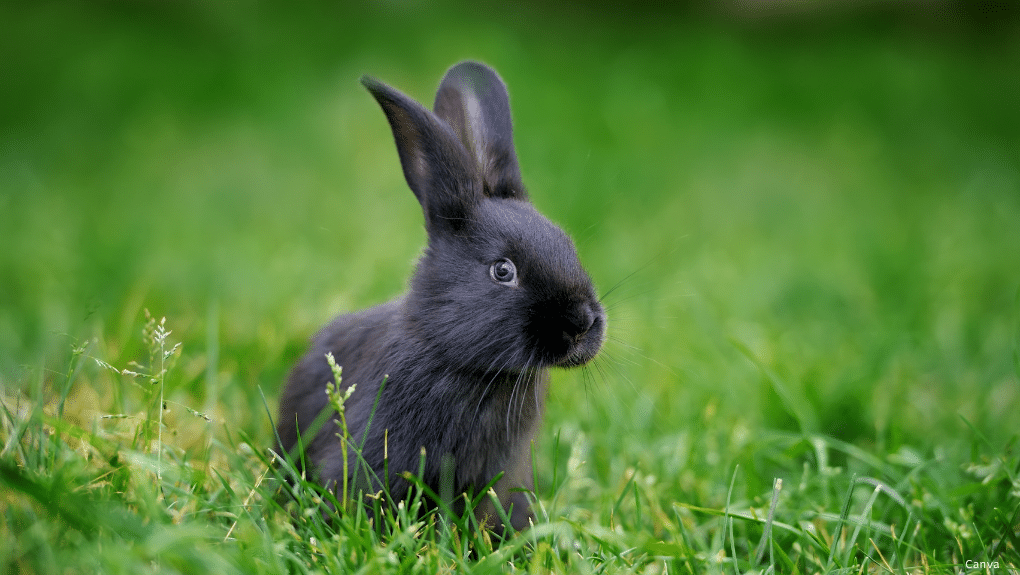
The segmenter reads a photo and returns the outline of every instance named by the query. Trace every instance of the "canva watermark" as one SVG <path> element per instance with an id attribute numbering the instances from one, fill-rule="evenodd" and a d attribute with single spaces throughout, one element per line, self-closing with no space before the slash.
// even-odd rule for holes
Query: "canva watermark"
<path id="1" fill-rule="evenodd" d="M 966 569 L 1000 569 L 999 561 L 983 561 L 967 560 L 964 565 Z"/>

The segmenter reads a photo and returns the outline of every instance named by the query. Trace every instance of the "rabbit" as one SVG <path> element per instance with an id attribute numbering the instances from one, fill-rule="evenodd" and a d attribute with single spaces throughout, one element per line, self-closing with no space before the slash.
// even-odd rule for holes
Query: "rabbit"
<path id="1" fill-rule="evenodd" d="M 344 407 L 351 440 L 346 469 L 355 492 L 376 493 L 386 485 L 394 502 L 404 498 L 411 486 L 401 474 L 411 471 L 436 493 L 452 487 L 454 495 L 480 491 L 502 472 L 504 476 L 492 486 L 515 531 L 525 530 L 534 519 L 525 491 L 533 491 L 531 448 L 542 415 L 550 367 L 580 367 L 597 356 L 606 335 L 607 316 L 569 237 L 533 207 L 522 182 L 513 140 L 509 98 L 504 81 L 489 66 L 468 60 L 450 68 L 441 82 L 432 111 L 395 89 L 366 75 L 360 80 L 382 107 L 392 130 L 405 178 L 423 210 L 428 241 L 404 296 L 363 311 L 337 317 L 314 337 L 309 350 L 291 371 L 280 401 L 278 432 L 281 450 L 292 453 L 303 446 L 303 459 L 317 481 L 334 489 L 343 481 L 345 467 L 336 412 L 311 438 L 303 434 L 327 405 L 326 384 L 334 379 L 325 355 L 331 352 L 342 369 L 342 386 L 357 385 Z M 501 534 L 504 529 L 489 496 L 473 511 L 481 524 Z"/>

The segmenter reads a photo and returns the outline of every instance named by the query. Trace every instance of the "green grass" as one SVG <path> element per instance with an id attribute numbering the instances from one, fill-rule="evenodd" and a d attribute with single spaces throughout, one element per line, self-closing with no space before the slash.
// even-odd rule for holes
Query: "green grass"
<path id="1" fill-rule="evenodd" d="M 513 13 L 452 6 L 434 12 L 412 3 L 360 6 L 67 3 L 0 7 L 0 387 L 0 571 L 33 573 L 534 572 L 565 573 L 956 573 L 972 562 L 999 562 L 999 572 L 1020 568 L 1020 158 L 1020 40 L 1015 15 L 953 20 L 890 11 L 766 20 L 745 17 L 535 6 Z M 611 341 L 589 370 L 555 373 L 536 452 L 538 525 L 498 547 L 467 518 L 415 515 L 425 493 L 371 523 L 361 507 L 331 523 L 322 517 L 323 492 L 271 462 L 272 424 L 280 385 L 310 335 L 333 315 L 387 300 L 402 291 L 424 241 L 420 209 L 404 184 L 385 118 L 356 79 L 368 72 L 427 102 L 446 67 L 466 57 L 494 64 L 510 86 L 521 165 L 535 204 L 575 237 L 581 257 L 607 298 Z"/>

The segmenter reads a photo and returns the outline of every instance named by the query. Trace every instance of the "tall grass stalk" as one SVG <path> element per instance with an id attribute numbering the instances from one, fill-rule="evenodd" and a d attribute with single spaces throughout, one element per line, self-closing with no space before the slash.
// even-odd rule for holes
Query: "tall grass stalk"
<path id="1" fill-rule="evenodd" d="M 342 392 L 342 367 L 336 363 L 331 352 L 325 355 L 334 377 L 334 382 L 327 382 L 325 391 L 327 395 L 329 404 L 340 417 L 340 430 L 337 434 L 341 444 L 341 450 L 343 461 L 342 495 L 341 501 L 344 511 L 348 511 L 350 498 L 349 487 L 349 467 L 348 448 L 350 441 L 350 433 L 347 425 L 345 413 L 345 403 L 355 391 L 356 385 L 352 384 Z"/>

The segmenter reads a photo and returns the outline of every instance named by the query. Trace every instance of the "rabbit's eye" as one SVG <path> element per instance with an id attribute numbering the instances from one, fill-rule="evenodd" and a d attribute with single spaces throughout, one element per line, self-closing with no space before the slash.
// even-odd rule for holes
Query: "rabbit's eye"
<path id="1" fill-rule="evenodd" d="M 517 286 L 517 271 L 513 262 L 505 257 L 492 263 L 490 267 L 490 277 L 496 282 L 513 286 Z"/>

